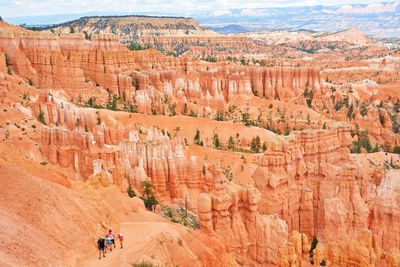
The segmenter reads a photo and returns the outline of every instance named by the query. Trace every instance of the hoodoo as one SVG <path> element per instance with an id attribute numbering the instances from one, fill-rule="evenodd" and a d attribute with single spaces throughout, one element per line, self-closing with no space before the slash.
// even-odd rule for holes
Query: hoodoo
<path id="1" fill-rule="evenodd" d="M 199 266 L 400 266 L 400 117 L 399 82 L 400 58 L 395 39 L 377 40 L 356 29 L 333 32 L 304 31 L 253 32 L 225 35 L 201 26 L 195 19 L 179 17 L 129 16 L 90 16 L 63 23 L 38 27 L 14 26 L 0 19 L 0 226 L 0 265 L 7 266 Z M 395 6 L 382 5 L 382 9 L 397 10 Z M 364 9 L 361 4 L 356 10 L 367 12 L 371 7 Z"/>

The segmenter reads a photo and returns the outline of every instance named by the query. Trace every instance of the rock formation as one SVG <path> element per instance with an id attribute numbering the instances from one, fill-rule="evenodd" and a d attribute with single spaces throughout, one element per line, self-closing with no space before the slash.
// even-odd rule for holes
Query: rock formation
<path id="1" fill-rule="evenodd" d="M 161 19 L 136 17 L 103 18 L 92 17 L 59 26 L 60 35 L 49 32 L 34 32 L 0 22 L 0 148 L 5 153 L 0 158 L 10 172 L 18 173 L 31 171 L 36 175 L 67 188 L 94 205 L 102 203 L 97 194 L 112 191 L 127 207 L 126 192 L 128 187 L 141 195 L 144 181 L 152 182 L 155 198 L 165 205 L 185 206 L 199 216 L 200 232 L 157 224 L 165 232 L 153 234 L 163 242 L 145 241 L 148 246 L 156 246 L 160 255 L 165 248 L 176 249 L 172 244 L 177 236 L 185 240 L 177 243 L 181 250 L 191 256 L 183 258 L 169 254 L 158 259 L 160 264 L 193 263 L 199 260 L 206 265 L 229 266 L 239 265 L 250 266 L 308 266 L 309 262 L 331 266 L 397 266 L 399 262 L 400 230 L 398 160 L 395 155 L 379 153 L 381 148 L 390 153 L 400 142 L 398 131 L 399 101 L 395 97 L 387 98 L 377 84 L 373 87 L 378 93 L 371 93 L 368 86 L 349 86 L 340 79 L 334 83 L 325 73 L 336 73 L 336 69 L 320 71 L 322 65 L 305 63 L 308 59 L 301 59 L 299 64 L 253 62 L 217 59 L 200 60 L 188 53 L 179 57 L 167 56 L 154 49 L 131 51 L 121 43 L 127 31 L 139 25 L 142 41 L 154 44 L 160 43 L 172 49 L 176 40 L 189 46 L 193 43 L 210 43 L 229 55 L 242 43 L 242 52 L 262 53 L 268 47 L 241 37 L 219 36 L 198 36 L 208 32 L 188 19 Z M 387 58 L 382 66 L 381 59 L 362 64 L 374 64 L 396 82 L 393 59 Z M 79 32 L 104 26 L 105 33 L 116 27 L 116 36 L 102 35 L 82 36 Z M 357 76 L 358 69 L 345 59 L 340 64 L 331 59 L 332 68 L 343 68 Z M 189 238 L 197 238 L 201 244 L 210 244 L 208 253 L 197 247 Z M 146 28 L 143 23 L 151 19 L 157 20 L 157 27 Z M 349 147 L 359 145 L 360 155 L 350 154 Z M 10 161 L 20 164 L 21 172 L 10 166 Z M 128 215 L 131 211 L 124 209 L 118 218 Z M 84 218 L 94 230 L 93 219 Z M 193 48 L 194 52 L 201 54 L 203 49 Z M 16 147 L 21 154 L 13 151 L 7 147 Z M 142 210 L 134 218 L 142 219 Z M 69 35 L 71 25 L 76 32 Z M 165 35 L 154 38 L 159 31 Z M 115 208 L 120 204 L 111 200 Z M 312 249 L 316 239 L 320 242 Z M 375 150 L 375 154 L 363 154 Z"/>

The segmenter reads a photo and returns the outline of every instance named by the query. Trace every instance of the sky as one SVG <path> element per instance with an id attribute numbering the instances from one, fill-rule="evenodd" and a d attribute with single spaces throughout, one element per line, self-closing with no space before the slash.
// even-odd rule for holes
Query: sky
<path id="1" fill-rule="evenodd" d="M 386 1 L 382 0 L 295 0 L 291 1 L 287 0 L 218 0 L 211 1 L 207 0 L 169 0 L 165 1 L 157 0 L 0 0 L 0 16 L 6 18 L 13 17 L 36 16 L 62 14 L 66 14 L 96 12 L 103 12 L 131 14 L 150 13 L 154 12 L 157 15 L 168 14 L 172 14 L 176 16 L 189 16 L 194 13 L 199 12 L 224 12 L 224 10 L 235 8 L 249 8 L 272 7 L 300 6 L 323 5 L 362 4 L 381 2 L 392 2 L 389 0 Z"/>

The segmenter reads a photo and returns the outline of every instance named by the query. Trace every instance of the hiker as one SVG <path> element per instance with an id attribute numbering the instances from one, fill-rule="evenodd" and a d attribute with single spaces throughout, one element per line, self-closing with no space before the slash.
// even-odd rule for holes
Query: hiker
<path id="1" fill-rule="evenodd" d="M 111 241 L 114 246 L 114 249 L 116 247 L 115 242 L 115 238 L 113 233 L 111 229 L 110 228 L 108 235 L 110 237 Z"/>
<path id="2" fill-rule="evenodd" d="M 122 250 L 123 247 L 123 241 L 124 241 L 122 233 L 120 232 L 118 236 L 118 237 L 120 244 Z"/>
<path id="3" fill-rule="evenodd" d="M 99 261 L 101 258 L 102 253 L 104 258 L 105 256 L 105 239 L 102 237 L 100 237 L 97 242 L 97 246 L 99 251 Z"/>
<path id="4" fill-rule="evenodd" d="M 106 246 L 107 250 L 110 250 L 112 252 L 111 238 L 107 235 L 105 236 Z"/>

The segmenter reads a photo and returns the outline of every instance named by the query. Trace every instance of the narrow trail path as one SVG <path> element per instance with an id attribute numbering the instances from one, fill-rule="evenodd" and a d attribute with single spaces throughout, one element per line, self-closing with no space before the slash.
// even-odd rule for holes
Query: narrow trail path
<path id="1" fill-rule="evenodd" d="M 169 224 L 164 222 L 125 222 L 121 224 L 121 231 L 124 236 L 124 245 L 123 249 L 120 248 L 118 240 L 116 238 L 116 248 L 113 248 L 113 252 L 107 252 L 105 257 L 99 260 L 97 251 L 93 251 L 93 258 L 84 262 L 80 265 L 86 267 L 111 266 L 132 267 L 132 264 L 137 262 L 139 259 L 135 259 L 135 255 L 141 255 L 142 251 L 147 249 L 145 244 L 150 243 L 157 236 L 168 228 Z M 117 236 L 117 232 L 113 233 Z"/>

